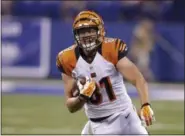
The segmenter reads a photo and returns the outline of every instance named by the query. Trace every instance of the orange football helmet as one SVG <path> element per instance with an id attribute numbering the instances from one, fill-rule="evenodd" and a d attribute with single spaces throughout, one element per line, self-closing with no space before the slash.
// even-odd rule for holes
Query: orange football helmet
<path id="1" fill-rule="evenodd" d="M 88 11 L 83 11 L 78 14 L 75 19 L 73 25 L 73 31 L 76 43 L 86 52 L 90 52 L 95 49 L 103 42 L 105 35 L 104 23 L 101 17 L 96 13 L 92 11 L 90 11 L 86 10 Z M 89 34 L 91 31 L 90 29 L 92 29 L 96 30 L 96 35 L 92 36 L 93 35 L 85 35 L 85 37 L 80 37 L 80 31 L 82 32 L 85 28 L 85 30 L 89 29 L 89 30 Z"/>

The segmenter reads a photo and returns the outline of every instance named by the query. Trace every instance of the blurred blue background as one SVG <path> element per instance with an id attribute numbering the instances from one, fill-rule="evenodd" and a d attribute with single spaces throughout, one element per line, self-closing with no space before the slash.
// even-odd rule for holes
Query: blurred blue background
<path id="1" fill-rule="evenodd" d="M 139 55 L 139 59 L 135 60 L 132 52 L 129 56 L 138 66 L 144 75 L 149 71 L 150 75 L 152 72 L 152 77 L 146 75 L 146 79 L 149 81 L 166 82 L 184 82 L 184 14 L 184 0 L 164 1 L 144 1 L 140 0 L 134 1 L 58 1 L 34 1 L 26 0 L 24 1 L 2 1 L 2 65 L 2 75 L 6 78 L 60 78 L 60 74 L 55 66 L 56 56 L 59 51 L 70 46 L 74 41 L 72 30 L 72 22 L 75 16 L 82 10 L 86 9 L 95 11 L 101 15 L 105 23 L 105 27 L 107 32 L 107 36 L 120 38 L 125 41 L 130 48 L 131 53 L 133 49 L 137 52 L 143 52 Z M 148 22 L 151 30 L 147 30 L 147 23 L 142 22 Z M 148 45 L 150 49 L 146 49 Z M 143 36 L 152 34 L 150 36 Z M 145 61 L 147 57 L 149 60 Z"/>

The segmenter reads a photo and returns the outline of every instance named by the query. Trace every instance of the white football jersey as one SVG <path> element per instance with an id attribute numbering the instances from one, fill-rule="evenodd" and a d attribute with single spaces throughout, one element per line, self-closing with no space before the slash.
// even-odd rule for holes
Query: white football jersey
<path id="1" fill-rule="evenodd" d="M 95 118 L 108 116 L 115 113 L 119 111 L 123 111 L 132 106 L 132 103 L 130 98 L 127 93 L 127 91 L 125 87 L 122 75 L 117 70 L 115 66 L 119 60 L 125 56 L 127 52 L 127 47 L 125 43 L 119 39 L 107 38 L 106 38 L 103 43 L 99 48 L 93 60 L 90 64 L 80 55 L 78 46 L 74 45 L 59 53 L 57 59 L 57 66 L 60 70 L 62 72 L 74 78 L 75 78 L 86 76 L 93 77 L 98 84 L 100 89 L 99 88 L 100 91 L 94 94 L 89 102 L 84 105 L 86 106 L 84 106 L 86 114 L 88 118 Z"/>

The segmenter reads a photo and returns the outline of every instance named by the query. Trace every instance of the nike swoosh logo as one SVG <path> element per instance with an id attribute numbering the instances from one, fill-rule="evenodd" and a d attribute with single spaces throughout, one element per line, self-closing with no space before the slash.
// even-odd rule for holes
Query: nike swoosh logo
<path id="1" fill-rule="evenodd" d="M 127 119 L 129 117 L 130 113 L 126 116 L 124 117 Z"/>

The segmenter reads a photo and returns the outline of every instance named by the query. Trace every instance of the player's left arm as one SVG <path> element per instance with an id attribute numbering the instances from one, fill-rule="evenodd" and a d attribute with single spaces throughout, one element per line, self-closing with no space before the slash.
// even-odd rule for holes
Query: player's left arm
<path id="1" fill-rule="evenodd" d="M 117 70 L 123 75 L 123 77 L 135 86 L 139 94 L 140 99 L 141 103 L 141 119 L 145 120 L 147 126 L 152 124 L 153 112 L 153 110 L 151 108 L 148 93 L 148 86 L 146 81 L 143 76 L 134 63 L 133 63 L 126 57 L 127 51 L 128 53 L 128 49 L 125 43 L 124 45 L 124 49 L 120 50 L 118 50 L 118 61 L 116 65 Z"/>
<path id="2" fill-rule="evenodd" d="M 123 57 L 125 58 L 120 59 L 117 64 L 117 66 L 116 64 L 118 70 L 124 77 L 124 78 L 134 85 L 137 89 L 139 94 L 141 103 L 142 105 L 146 103 L 149 103 L 148 90 L 148 86 L 146 81 L 141 73 L 135 65 L 135 64 L 130 61 L 127 57 Z"/>

